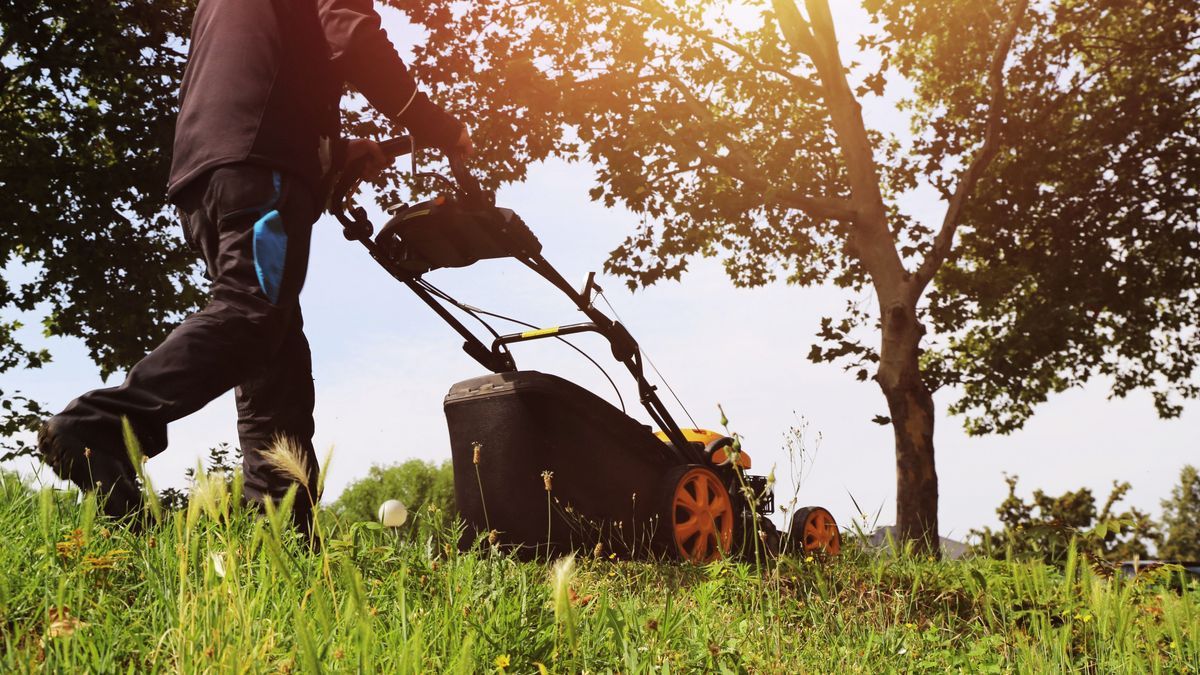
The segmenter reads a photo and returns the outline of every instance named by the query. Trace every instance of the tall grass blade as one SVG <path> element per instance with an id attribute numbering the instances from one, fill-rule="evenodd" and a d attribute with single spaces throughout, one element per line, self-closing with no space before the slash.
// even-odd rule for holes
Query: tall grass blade
<path id="1" fill-rule="evenodd" d="M 161 522 L 163 513 L 157 493 L 154 489 L 152 483 L 145 471 L 145 463 L 146 459 L 128 417 L 122 416 L 122 431 L 124 443 L 130 460 L 141 485 L 143 496 L 153 518 L 156 523 Z"/>

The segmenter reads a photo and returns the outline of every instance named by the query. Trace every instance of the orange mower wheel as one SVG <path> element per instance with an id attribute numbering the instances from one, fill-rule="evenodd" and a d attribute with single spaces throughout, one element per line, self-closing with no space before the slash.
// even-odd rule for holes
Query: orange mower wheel
<path id="1" fill-rule="evenodd" d="M 664 507 L 661 512 L 666 530 L 665 534 L 671 553 L 684 560 L 696 563 L 707 563 L 721 558 L 730 551 L 733 542 L 734 522 L 733 501 L 715 472 L 703 466 L 686 465 L 670 468 L 664 479 Z"/>
<path id="2" fill-rule="evenodd" d="M 789 534 L 790 544 L 797 553 L 821 552 L 830 555 L 839 555 L 841 546 L 840 532 L 833 516 L 823 507 L 812 506 L 799 509 L 794 513 Z"/>

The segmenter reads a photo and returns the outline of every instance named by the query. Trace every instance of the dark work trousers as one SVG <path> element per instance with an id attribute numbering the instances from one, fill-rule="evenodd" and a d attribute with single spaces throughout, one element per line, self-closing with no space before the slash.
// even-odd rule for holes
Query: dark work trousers
<path id="1" fill-rule="evenodd" d="M 197 179 L 175 198 L 187 242 L 204 260 L 211 283 L 211 297 L 205 309 L 188 317 L 166 340 L 131 369 L 121 386 L 88 392 L 71 403 L 55 420 L 97 451 L 123 453 L 120 418 L 128 417 L 146 456 L 155 456 L 167 447 L 167 424 L 194 412 L 235 386 L 246 497 L 261 502 L 269 496 L 277 501 L 295 481 L 279 473 L 264 460 L 263 452 L 278 436 L 287 436 L 305 456 L 309 470 L 307 490 L 302 485 L 295 502 L 296 522 L 306 529 L 311 515 L 309 491 L 315 496 L 317 464 L 312 445 L 314 394 L 310 354 L 298 299 L 306 275 L 312 226 L 319 214 L 319 204 L 309 188 L 270 168 L 248 164 L 220 166 Z"/>

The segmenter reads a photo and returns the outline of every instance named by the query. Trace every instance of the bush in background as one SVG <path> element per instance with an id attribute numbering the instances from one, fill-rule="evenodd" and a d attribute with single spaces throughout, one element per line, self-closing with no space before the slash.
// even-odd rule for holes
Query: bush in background
<path id="1" fill-rule="evenodd" d="M 1114 481 L 1112 489 L 1103 506 L 1097 510 L 1095 497 L 1090 489 L 1083 488 L 1054 497 L 1039 489 L 1033 492 L 1032 500 L 1027 502 L 1016 494 L 1018 476 L 1005 476 L 1010 492 L 997 510 L 1002 526 L 998 532 L 988 528 L 970 531 L 970 536 L 974 537 L 973 552 L 1002 560 L 1010 555 L 1022 560 L 1041 560 L 1049 564 L 1061 566 L 1066 562 L 1074 540 L 1079 551 L 1090 557 L 1114 562 L 1149 557 L 1149 544 L 1158 540 L 1158 527 L 1147 514 L 1135 508 L 1116 513 L 1115 508 L 1131 488 L 1130 483 Z"/>
<path id="2" fill-rule="evenodd" d="M 1163 512 L 1162 529 L 1158 557 L 1164 559 L 1190 561 L 1200 561 L 1200 474 L 1194 466 L 1187 465 L 1181 470 L 1180 483 L 1172 491 L 1171 497 L 1162 501 Z"/>
<path id="3" fill-rule="evenodd" d="M 379 506 L 388 499 L 398 499 L 408 508 L 411 518 L 417 514 L 437 527 L 452 527 L 457 516 L 454 499 L 453 469 L 450 460 L 439 464 L 413 459 L 400 464 L 383 466 L 373 465 L 365 477 L 350 484 L 341 495 L 329 508 L 344 522 L 376 521 Z M 405 532 L 416 532 L 414 528 L 403 528 Z"/>
<path id="4" fill-rule="evenodd" d="M 234 446 L 223 442 L 209 449 L 206 461 L 202 468 L 204 472 L 209 474 L 220 473 L 224 475 L 227 486 L 232 484 L 235 473 L 241 471 L 243 454 L 239 446 Z M 183 510 L 187 508 L 189 496 L 196 479 L 196 468 L 189 468 L 184 472 L 188 482 L 186 489 L 169 487 L 159 491 L 158 496 L 163 508 L 170 510 Z"/>

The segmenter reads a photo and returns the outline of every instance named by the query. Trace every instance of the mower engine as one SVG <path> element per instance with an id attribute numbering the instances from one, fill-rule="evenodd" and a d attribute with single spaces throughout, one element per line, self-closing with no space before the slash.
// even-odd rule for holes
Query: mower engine
<path id="1" fill-rule="evenodd" d="M 682 428 L 681 430 L 686 440 L 703 453 L 708 460 L 713 470 L 718 472 L 726 483 L 726 487 L 731 494 L 743 494 L 748 490 L 754 497 L 756 510 L 759 515 L 773 514 L 775 506 L 773 489 L 769 489 L 767 477 L 745 473 L 752 468 L 752 457 L 744 451 L 734 449 L 735 442 L 733 438 L 711 430 L 692 428 Z M 654 434 L 665 443 L 671 443 L 664 432 L 660 431 Z"/>

